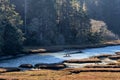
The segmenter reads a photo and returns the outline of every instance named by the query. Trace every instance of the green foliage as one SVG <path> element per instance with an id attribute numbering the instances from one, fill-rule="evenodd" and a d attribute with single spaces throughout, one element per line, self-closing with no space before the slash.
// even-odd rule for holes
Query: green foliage
<path id="1" fill-rule="evenodd" d="M 2 52 L 8 54 L 16 54 L 16 52 L 18 52 L 22 51 L 22 47 L 23 43 L 22 44 L 23 40 L 23 35 L 21 31 L 21 30 L 16 27 L 11 25 L 8 21 L 5 21 L 5 25 L 6 24 L 4 28 L 3 37 L 4 42 L 3 40 Z"/>
<path id="2" fill-rule="evenodd" d="M 60 33 L 61 34 L 63 34 L 65 39 L 65 43 L 68 44 L 78 44 L 85 43 L 83 44 L 87 43 L 85 42 L 87 38 L 87 35 L 90 31 L 90 21 L 88 17 L 88 16 L 84 10 L 83 12 L 83 10 L 80 6 L 77 0 L 64 0 L 64 1 L 62 0 L 63 2 L 62 6 L 58 1 L 59 9 L 58 8 L 59 12 L 59 16 L 58 14 L 59 20 L 59 27 L 58 25 Z"/>
<path id="3" fill-rule="evenodd" d="M 92 42 L 94 40 L 92 38 L 97 37 L 95 38 L 96 40 L 98 36 L 93 35 L 93 32 L 92 35 L 90 35 L 91 34 L 90 29 L 91 28 L 90 19 L 87 13 L 83 7 L 85 5 L 80 5 L 79 0 L 29 0 L 27 2 L 27 31 L 28 31 L 26 35 L 27 38 L 26 43 L 28 45 L 38 45 L 42 46 L 55 45 L 67 45 L 84 44 L 91 43 L 91 41 L 90 42 L 88 41 L 89 37 L 89 35 L 91 36 L 91 38 Z M 10 0 L 14 3 L 19 4 L 16 2 L 24 2 L 24 0 L 18 1 L 19 0 L 13 1 L 15 0 Z M 23 13 L 20 8 L 20 13 L 23 14 Z M 22 6 L 20 7 L 24 9 L 24 7 Z M 80 1 L 84 2 L 85 1 L 81 0 Z M 32 3 L 37 2 L 34 4 Z"/>
<path id="4" fill-rule="evenodd" d="M 100 43 L 104 40 L 100 32 L 98 32 L 92 33 L 92 32 L 88 34 L 88 37 L 87 42 L 91 44 L 98 43 Z"/>
<path id="5" fill-rule="evenodd" d="M 120 13 L 120 8 L 119 10 L 120 6 L 119 3 L 120 5 L 120 0 L 78 0 L 80 3 L 82 7 L 84 5 L 86 8 L 87 12 L 92 19 L 101 20 L 99 21 L 104 21 L 107 25 L 109 30 L 110 30 L 114 33 L 120 36 L 119 28 L 120 26 L 120 21 L 119 23 L 120 19 L 120 15 L 119 17 Z"/>
<path id="6" fill-rule="evenodd" d="M 18 52 L 22 50 L 22 44 L 24 39 L 23 36 L 22 31 L 19 29 L 22 24 L 22 22 L 18 13 L 15 12 L 14 7 L 14 6 L 9 3 L 9 0 L 5 0 L 1 2 L 0 5 L 0 13 L 1 11 L 0 16 L 0 29 L 1 27 L 0 32 L 0 43 L 1 41 L 0 47 L 1 51 L 5 54 L 3 55 L 10 54 L 16 54 L 14 53 Z"/>
<path id="7" fill-rule="evenodd" d="M 29 19 L 28 22 L 29 20 L 29 24 L 26 24 L 30 27 L 28 27 L 27 42 L 26 40 L 27 44 L 32 45 L 43 45 L 41 46 L 47 45 L 51 45 L 56 43 L 55 39 L 54 39 L 57 34 L 56 31 L 57 33 L 56 29 L 57 31 L 56 22 L 56 12 L 55 7 L 54 0 L 31 0 L 29 4 L 27 5 L 29 6 L 28 9 L 28 13 L 27 15 Z M 32 4 L 35 2 L 36 2 L 36 4 Z"/>

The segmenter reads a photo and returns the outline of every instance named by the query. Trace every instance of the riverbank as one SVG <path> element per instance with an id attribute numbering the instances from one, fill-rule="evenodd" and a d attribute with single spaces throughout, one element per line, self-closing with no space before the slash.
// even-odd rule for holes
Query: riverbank
<path id="1" fill-rule="evenodd" d="M 120 45 L 120 40 L 113 40 L 115 41 L 111 41 L 98 44 L 94 44 L 84 45 L 63 45 L 59 46 L 61 45 L 57 46 L 48 46 L 50 47 L 46 46 L 48 47 L 44 46 L 46 47 L 36 46 L 28 46 L 24 47 L 24 53 L 31 54 L 40 53 L 44 53 L 55 52 L 62 51 L 68 49 L 84 49 L 93 48 L 97 48 L 111 46 L 115 46 Z"/>
<path id="2" fill-rule="evenodd" d="M 67 67 L 59 70 L 55 70 L 51 69 L 52 67 L 57 68 L 62 66 L 64 65 L 54 65 L 50 66 L 52 65 L 40 64 L 38 64 L 35 66 L 39 68 L 35 69 L 32 69 L 24 71 L 20 71 L 19 68 L 0 68 L 0 80 L 40 80 L 38 79 L 45 80 L 80 80 L 78 79 L 83 80 L 97 80 L 95 79 L 100 80 L 119 80 L 120 78 L 120 58 L 116 58 L 115 60 L 115 58 L 111 60 L 111 57 L 114 56 L 118 56 L 118 57 L 120 56 L 120 52 L 116 52 L 115 54 L 111 55 L 106 54 L 102 55 L 94 56 L 86 59 L 72 60 L 68 60 L 63 63 L 75 63 L 83 65 L 85 63 L 95 63 L 93 64 L 88 64 L 81 68 L 69 68 Z"/>
<path id="3" fill-rule="evenodd" d="M 96 44 L 92 45 L 94 44 L 88 45 L 71 45 L 57 46 L 51 46 L 47 47 L 35 46 L 29 47 L 31 46 L 24 47 L 24 48 L 23 52 L 19 53 L 16 54 L 18 55 L 12 55 L 0 56 L 1 57 L 0 60 L 2 61 L 3 60 L 7 60 L 21 57 L 26 56 L 28 56 L 32 54 L 36 54 L 41 53 L 39 54 L 52 53 L 66 50 L 67 48 L 68 51 L 73 50 L 79 50 L 77 52 L 80 53 L 81 53 L 81 50 L 91 48 L 97 48 L 111 46 L 115 46 L 120 45 L 120 40 L 116 40 L 116 41 L 107 42 L 102 44 Z M 76 55 L 76 51 L 75 53 Z"/>

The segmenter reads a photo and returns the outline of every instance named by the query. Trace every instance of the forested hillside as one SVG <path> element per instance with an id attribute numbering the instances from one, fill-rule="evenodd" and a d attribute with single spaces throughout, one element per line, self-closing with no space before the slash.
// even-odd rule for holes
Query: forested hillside
<path id="1" fill-rule="evenodd" d="M 22 45 L 24 41 L 24 45 L 41 46 L 62 45 L 82 45 L 87 44 L 100 43 L 106 41 L 119 39 L 120 38 L 116 35 L 119 35 L 119 29 L 116 29 L 120 26 L 119 19 L 119 7 L 118 3 L 120 3 L 118 0 L 115 1 L 111 0 L 110 2 L 114 2 L 110 4 L 108 0 L 58 0 L 10 0 L 0 0 L 0 11 L 1 9 L 0 18 L 1 35 L 0 38 L 1 42 L 0 46 L 1 51 L 5 53 L 9 52 L 9 50 L 13 50 L 13 54 L 16 50 L 22 49 Z M 14 47 L 7 47 L 9 46 L 13 46 L 14 44 Z"/>
<path id="2" fill-rule="evenodd" d="M 119 3 L 120 5 L 120 0 L 77 0 L 80 1 L 81 5 L 83 5 L 84 8 L 85 6 L 87 13 L 88 13 L 90 17 L 95 19 L 104 21 L 108 26 L 109 29 L 113 32 L 119 35 L 120 35 L 119 29 L 118 29 L 120 26 L 120 21 L 119 23 L 120 19 L 120 15 L 119 17 L 120 13 L 120 7 Z"/>
<path id="3" fill-rule="evenodd" d="M 80 6 L 80 4 L 76 1 L 78 0 L 49 0 L 51 1 L 45 0 L 31 0 L 27 2 L 26 5 L 27 13 L 26 11 L 27 19 L 27 31 L 26 35 L 27 41 L 26 39 L 26 44 L 35 45 L 51 45 L 74 44 L 79 44 L 83 43 L 88 42 L 87 39 L 88 36 L 86 35 L 90 34 L 90 20 L 87 14 L 83 10 Z M 19 11 L 23 18 L 24 20 L 24 16 L 25 14 L 21 11 L 25 11 L 23 10 L 25 8 L 24 5 L 20 5 L 22 6 L 17 6 L 18 7 L 17 11 Z M 17 4 L 18 2 L 14 3 L 16 2 L 12 1 L 13 3 Z M 36 2 L 36 4 L 32 4 L 35 2 Z M 21 7 L 21 9 L 21 10 L 18 9 Z M 23 2 L 24 4 L 24 1 Z"/>
<path id="4" fill-rule="evenodd" d="M 80 2 L 80 6 L 85 8 L 87 12 L 87 13 L 91 18 L 99 20 L 105 21 L 105 22 L 108 26 L 109 29 L 115 33 L 119 35 L 120 35 L 120 34 L 118 29 L 120 25 L 119 21 L 120 21 L 119 13 L 120 15 L 120 1 L 118 0 L 76 0 Z M 17 7 L 15 8 L 19 9 L 19 11 L 23 16 L 24 14 L 23 12 L 25 11 L 23 10 L 24 8 L 23 9 L 24 5 L 24 0 L 11 0 Z M 26 0 L 29 1 L 31 0 Z"/>
<path id="5" fill-rule="evenodd" d="M 88 30 L 88 34 L 87 32 L 86 35 L 91 34 L 89 30 L 90 30 L 91 26 L 90 21 L 91 18 L 97 20 L 104 21 L 106 25 L 105 25 L 110 31 L 107 32 L 112 34 L 109 35 L 110 38 L 106 39 L 118 39 L 118 37 L 112 33 L 110 32 L 112 31 L 118 33 L 115 24 L 118 25 L 120 24 L 117 24 L 112 21 L 112 25 L 111 22 L 113 16 L 109 16 L 112 15 L 116 12 L 114 12 L 110 9 L 107 11 L 109 7 L 107 7 L 107 1 L 97 0 L 68 0 L 70 1 L 64 0 L 53 0 L 49 1 L 43 0 L 28 0 L 30 1 L 26 0 L 27 1 L 25 4 L 25 0 L 20 0 L 22 1 L 16 0 L 11 0 L 12 3 L 16 5 L 16 9 L 21 15 L 24 21 L 25 12 L 24 14 L 24 9 L 27 9 L 26 11 L 27 19 L 27 44 L 38 45 L 50 45 L 55 44 L 53 45 L 60 44 L 72 44 L 85 43 L 87 39 L 88 35 L 86 38 L 84 33 L 84 35 L 82 35 L 81 36 L 82 31 L 79 30 Z M 113 8 L 111 5 L 112 9 L 113 9 L 117 8 L 113 6 Z M 108 12 L 112 12 L 112 14 L 107 14 Z M 36 4 L 32 4 L 35 2 L 37 2 Z M 25 7 L 26 4 L 26 8 Z M 81 33 L 79 33 L 80 31 Z M 93 36 L 95 36 L 94 34 Z M 34 42 L 36 43 L 33 43 Z"/>

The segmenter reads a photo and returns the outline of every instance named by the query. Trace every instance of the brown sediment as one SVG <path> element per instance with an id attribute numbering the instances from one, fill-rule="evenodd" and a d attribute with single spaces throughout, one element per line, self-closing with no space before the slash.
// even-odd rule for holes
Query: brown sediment
<path id="1" fill-rule="evenodd" d="M 78 59 L 74 60 L 76 59 L 71 60 L 73 59 L 64 61 L 66 63 L 100 63 L 102 61 L 100 59 L 96 58 L 88 58 L 86 59 Z"/>
<path id="2" fill-rule="evenodd" d="M 90 58 L 107 58 L 114 55 L 110 54 L 103 54 L 101 55 L 93 56 Z"/>

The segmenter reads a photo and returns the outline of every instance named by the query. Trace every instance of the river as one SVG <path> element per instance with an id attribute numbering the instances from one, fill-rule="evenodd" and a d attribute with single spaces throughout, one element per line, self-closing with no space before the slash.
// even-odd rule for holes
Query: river
<path id="1" fill-rule="evenodd" d="M 53 63 L 57 63 L 61 62 L 65 60 L 74 59 L 81 59 L 86 58 L 97 55 L 104 54 L 113 54 L 118 51 L 120 51 L 120 46 L 110 46 L 106 47 L 98 48 L 85 49 L 81 51 L 84 53 L 78 53 L 69 55 L 72 57 L 64 57 L 65 54 L 69 52 L 69 53 L 71 52 L 78 51 L 80 50 L 71 50 L 63 51 L 52 53 L 35 54 L 31 54 L 31 55 L 24 56 L 17 58 L 6 60 L 0 61 L 0 67 L 17 67 L 21 64 L 32 64 L 34 65 L 38 63 L 49 63 L 49 64 Z"/>

